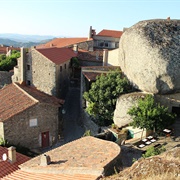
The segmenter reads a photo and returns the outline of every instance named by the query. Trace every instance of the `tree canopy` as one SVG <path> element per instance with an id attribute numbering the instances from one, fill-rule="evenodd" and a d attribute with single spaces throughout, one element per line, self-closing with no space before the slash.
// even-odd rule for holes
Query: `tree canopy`
<path id="1" fill-rule="evenodd" d="M 13 67 L 17 65 L 17 58 L 21 57 L 20 56 L 20 52 L 18 51 L 12 50 L 12 52 L 11 56 L 6 57 L 6 55 L 4 54 L 0 55 L 0 71 L 8 71 L 13 69 Z"/>
<path id="2" fill-rule="evenodd" d="M 138 103 L 131 108 L 129 109 L 128 113 L 133 119 L 132 125 L 135 127 L 137 127 L 143 129 L 151 130 L 160 131 L 165 128 L 166 128 L 171 125 L 174 122 L 175 116 L 176 115 L 168 112 L 168 108 L 163 106 L 158 103 L 155 103 L 154 99 L 152 95 L 148 95 L 143 99 L 139 99 Z"/>
<path id="3" fill-rule="evenodd" d="M 102 126 L 103 125 L 108 125 L 112 124 L 113 120 L 113 117 L 116 104 L 116 101 L 120 94 L 122 94 L 127 93 L 132 91 L 132 86 L 131 86 L 129 81 L 128 80 L 120 71 L 116 70 L 117 71 L 111 71 L 106 74 L 103 74 L 99 76 L 97 76 L 96 80 L 93 84 L 92 82 L 91 88 L 89 91 L 84 93 L 84 97 L 88 103 L 86 110 L 96 121 L 96 123 Z"/>

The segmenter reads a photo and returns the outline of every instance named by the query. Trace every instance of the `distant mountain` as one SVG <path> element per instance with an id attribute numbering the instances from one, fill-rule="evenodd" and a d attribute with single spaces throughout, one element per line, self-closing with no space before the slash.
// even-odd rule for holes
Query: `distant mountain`
<path id="1" fill-rule="evenodd" d="M 26 42 L 18 42 L 10 39 L 0 38 L 0 45 L 3 44 L 4 45 L 16 47 L 27 47 L 28 48 L 32 46 L 36 46 L 40 44 L 43 44 L 53 39 L 48 39 L 37 42 L 30 42 L 32 41 Z"/>
<path id="2" fill-rule="evenodd" d="M 29 42 L 38 42 L 38 43 L 43 40 L 49 39 L 53 39 L 55 38 L 54 36 L 44 35 L 40 36 L 42 35 L 27 35 L 17 34 L 3 33 L 5 34 L 0 34 L 0 38 L 13 40 L 13 41 L 26 43 Z"/>

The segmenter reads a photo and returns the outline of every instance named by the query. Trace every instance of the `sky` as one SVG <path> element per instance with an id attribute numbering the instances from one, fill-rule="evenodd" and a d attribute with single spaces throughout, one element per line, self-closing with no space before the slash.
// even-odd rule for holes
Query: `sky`
<path id="1" fill-rule="evenodd" d="M 33 35 L 52 35 L 56 37 L 87 37 L 89 32 L 89 27 L 92 26 L 92 28 L 96 30 L 96 34 L 97 33 L 104 29 L 115 30 L 123 30 L 124 26 L 125 28 L 130 27 L 140 21 L 150 19 L 166 19 L 167 17 L 171 17 L 171 19 L 180 19 L 180 0 L 0 0 L 0 12 L 1 16 L 0 21 L 0 33 L 13 33 Z"/>

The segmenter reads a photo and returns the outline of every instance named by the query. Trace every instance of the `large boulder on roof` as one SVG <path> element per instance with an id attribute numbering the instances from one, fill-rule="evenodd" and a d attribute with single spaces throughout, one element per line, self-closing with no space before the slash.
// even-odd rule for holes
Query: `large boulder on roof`
<path id="1" fill-rule="evenodd" d="M 139 90 L 147 92 L 163 94 L 180 91 L 180 80 L 179 82 L 180 74 L 180 20 L 173 20 L 167 19 L 165 20 L 150 20 L 142 21 L 136 24 L 125 31 L 122 36 L 120 41 L 119 56 L 119 60 L 122 71 L 124 72 L 129 79 Z"/>

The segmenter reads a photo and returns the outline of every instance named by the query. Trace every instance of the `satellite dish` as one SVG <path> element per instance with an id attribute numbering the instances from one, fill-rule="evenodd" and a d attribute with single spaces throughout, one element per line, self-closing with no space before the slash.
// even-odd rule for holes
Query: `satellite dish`
<path id="1" fill-rule="evenodd" d="M 7 160 L 7 154 L 5 152 L 2 156 L 2 160 L 5 161 Z"/>

